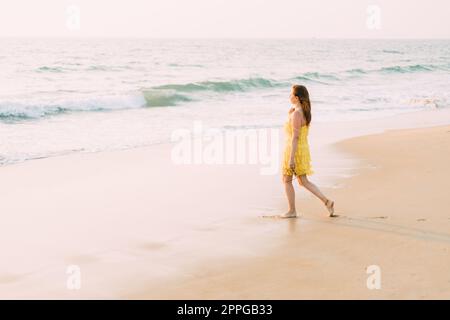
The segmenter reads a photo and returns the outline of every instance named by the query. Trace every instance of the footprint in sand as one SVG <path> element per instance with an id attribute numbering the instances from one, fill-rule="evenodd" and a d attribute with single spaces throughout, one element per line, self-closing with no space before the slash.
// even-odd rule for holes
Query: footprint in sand
<path id="1" fill-rule="evenodd" d="M 262 215 L 259 217 L 263 218 L 280 219 L 299 219 L 303 216 L 299 215 L 292 217 L 281 217 L 281 215 L 279 214 L 275 215 Z M 327 217 L 332 218 L 346 217 L 336 214 L 332 215 L 334 216 L 328 216 L 327 214 Z"/>
<path id="2" fill-rule="evenodd" d="M 426 219 L 424 218 L 418 218 L 420 219 L 415 220 L 419 222 L 426 221 Z"/>
<path id="3" fill-rule="evenodd" d="M 275 218 L 279 217 L 279 215 L 260 215 L 261 218 Z"/>
<path id="4" fill-rule="evenodd" d="M 388 216 L 376 216 L 374 217 L 367 217 L 370 219 L 388 219 Z"/>
<path id="5" fill-rule="evenodd" d="M 275 215 L 262 215 L 259 217 L 263 218 L 280 219 L 289 219 L 300 218 L 300 216 L 299 215 L 291 217 L 281 217 L 280 213 Z"/>

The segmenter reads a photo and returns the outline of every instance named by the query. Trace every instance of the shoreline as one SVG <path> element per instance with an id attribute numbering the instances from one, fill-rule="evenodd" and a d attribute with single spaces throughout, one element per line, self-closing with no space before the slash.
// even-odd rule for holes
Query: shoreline
<path id="1" fill-rule="evenodd" d="M 168 144 L 127 150 L 77 154 L 48 158 L 0 167 L 0 177 L 7 182 L 0 187 L 5 199 L 0 208 L 1 212 L 14 213 L 2 225 L 2 249 L 10 264 L 0 272 L 0 298 L 32 297 L 74 299 L 83 298 L 150 297 L 142 288 L 178 279 L 186 281 L 204 276 L 204 271 L 197 267 L 201 260 L 220 269 L 244 262 L 251 266 L 254 260 L 264 261 L 269 252 L 285 244 L 287 235 L 295 234 L 295 224 L 286 233 L 284 224 L 259 219 L 260 212 L 277 212 L 284 209 L 285 201 L 281 183 L 277 176 L 260 176 L 257 166 L 190 166 L 177 169 L 166 160 L 172 145 Z M 352 129 L 346 128 L 347 123 L 335 124 L 316 124 L 312 143 L 313 165 L 321 174 L 312 178 L 326 194 L 340 192 L 348 177 L 354 179 L 355 174 L 371 167 L 332 144 L 331 140 L 366 130 L 378 131 L 382 129 L 375 120 L 372 127 L 358 121 Z M 399 125 L 422 126 L 446 121 L 431 110 L 422 119 L 416 114 L 384 121 L 387 128 Z M 69 291 L 65 286 L 67 265 L 81 265 L 84 284 L 81 291 Z M 301 219 L 300 229 L 311 233 L 318 221 L 329 228 L 322 218 Z M 319 202 L 305 201 L 305 210 L 322 210 Z M 297 200 L 312 197 L 303 190 L 297 196 Z M 204 287 L 201 292 L 213 292 L 213 288 Z M 234 296 L 229 297 L 246 297 L 244 291 Z M 331 155 L 338 164 L 326 160 Z M 240 185 L 235 185 L 235 177 L 239 177 Z M 209 243 L 214 243 L 219 250 L 213 249 Z M 334 131 L 324 129 L 330 125 Z M 223 200 L 224 195 L 233 202 Z"/>
<path id="2" fill-rule="evenodd" d="M 319 131 L 328 126 L 335 127 L 342 131 L 330 139 L 319 136 L 318 143 L 324 142 L 329 144 L 355 136 L 365 135 L 386 130 L 394 129 L 400 124 L 396 124 L 394 118 L 407 119 L 410 123 L 403 128 L 425 126 L 444 124 L 445 120 L 440 121 L 436 118 L 435 113 L 439 113 L 450 116 L 450 109 L 444 108 L 439 108 L 427 110 L 412 111 L 368 119 L 358 120 L 346 120 L 334 122 L 315 122 L 311 129 L 315 130 L 314 127 L 320 127 Z M 79 149 L 61 151 L 57 153 L 46 155 L 37 155 L 33 157 L 9 162 L 0 163 L 0 168 L 25 163 L 31 161 L 62 157 L 70 156 L 80 154 L 96 154 L 105 152 L 110 153 L 137 150 L 169 145 L 174 144 L 170 140 L 165 141 L 153 142 L 149 144 L 125 147 L 114 149 L 89 150 Z M 374 121 L 380 123 L 386 120 L 386 124 L 378 129 L 370 128 L 370 122 Z M 422 122 L 415 120 L 422 114 L 425 118 Z M 349 126 L 353 127 L 353 131 L 349 131 L 344 128 Z M 235 131 L 252 130 L 249 128 L 242 128 Z M 260 127 L 263 129 L 269 129 L 275 127 Z M 278 128 L 282 131 L 282 124 Z M 218 129 L 213 127 L 213 130 Z M 190 130 L 191 128 L 186 128 Z"/>

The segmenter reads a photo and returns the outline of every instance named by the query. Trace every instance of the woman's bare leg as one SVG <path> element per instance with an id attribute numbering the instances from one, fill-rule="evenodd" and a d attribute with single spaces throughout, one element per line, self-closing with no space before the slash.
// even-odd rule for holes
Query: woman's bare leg
<path id="1" fill-rule="evenodd" d="M 327 208 L 329 213 L 330 213 L 329 217 L 335 217 L 334 212 L 334 201 L 331 200 L 326 197 L 319 189 L 315 184 L 308 180 L 308 179 L 304 173 L 303 175 L 299 176 L 298 179 L 298 183 L 302 186 L 306 188 L 308 190 L 323 202 L 323 203 Z"/>
<path id="2" fill-rule="evenodd" d="M 280 216 L 282 217 L 295 217 L 296 215 L 295 200 L 295 193 L 293 183 L 292 185 L 293 176 L 289 176 L 285 175 L 283 177 L 283 181 L 288 202 L 289 209 L 287 210 L 289 211 L 284 214 Z"/>
<path id="3" fill-rule="evenodd" d="M 298 181 L 301 186 L 303 186 L 312 193 L 316 196 L 326 205 L 327 205 L 327 201 L 329 200 L 319 189 L 315 184 L 308 180 L 307 176 L 306 175 L 302 175 L 298 177 Z"/>

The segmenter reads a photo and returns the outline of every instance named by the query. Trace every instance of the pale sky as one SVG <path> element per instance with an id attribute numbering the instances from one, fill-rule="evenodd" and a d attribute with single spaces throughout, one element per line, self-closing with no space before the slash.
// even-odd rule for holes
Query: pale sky
<path id="1" fill-rule="evenodd" d="M 46 37 L 50 36 L 101 37 L 202 38 L 394 38 L 450 38 L 450 0 L 312 0 L 308 1 L 298 0 L 72 0 L 0 0 L 0 37 Z"/>

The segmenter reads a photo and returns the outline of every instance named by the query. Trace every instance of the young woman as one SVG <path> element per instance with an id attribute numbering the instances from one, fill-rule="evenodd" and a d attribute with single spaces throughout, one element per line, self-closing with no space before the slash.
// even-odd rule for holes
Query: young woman
<path id="1" fill-rule="evenodd" d="M 290 101 L 293 106 L 289 111 L 288 116 L 288 120 L 285 124 L 286 142 L 282 169 L 283 173 L 283 180 L 288 201 L 289 211 L 279 216 L 282 218 L 292 218 L 297 217 L 295 205 L 295 191 L 292 183 L 293 175 L 297 176 L 298 183 L 311 192 L 320 199 L 324 203 L 328 210 L 330 217 L 334 215 L 334 202 L 326 197 L 318 188 L 315 184 L 308 180 L 307 175 L 312 175 L 314 172 L 311 167 L 310 160 L 311 162 L 309 147 L 307 138 L 311 119 L 311 104 L 309 98 L 309 94 L 305 86 L 301 85 L 293 85 L 291 89 Z"/>

